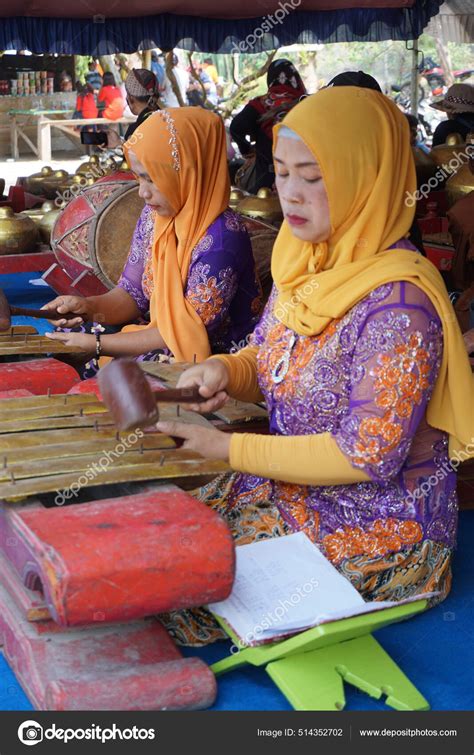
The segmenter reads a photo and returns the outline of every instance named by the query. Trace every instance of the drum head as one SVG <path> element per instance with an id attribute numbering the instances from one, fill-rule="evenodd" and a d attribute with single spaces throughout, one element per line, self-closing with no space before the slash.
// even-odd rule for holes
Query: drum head
<path id="1" fill-rule="evenodd" d="M 122 272 L 128 256 L 134 230 L 139 217 L 144 207 L 144 202 L 138 195 L 138 186 L 135 184 L 107 202 L 106 211 L 102 212 L 95 230 L 95 242 L 94 249 L 98 276 L 108 287 L 114 287 L 117 283 Z"/>

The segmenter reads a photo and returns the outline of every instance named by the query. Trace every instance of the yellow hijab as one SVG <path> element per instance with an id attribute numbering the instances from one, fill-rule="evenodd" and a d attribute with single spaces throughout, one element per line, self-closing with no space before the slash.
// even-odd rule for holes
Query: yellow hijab
<path id="1" fill-rule="evenodd" d="M 185 108 L 156 111 L 134 133 L 125 145 L 125 155 L 131 150 L 146 170 L 154 183 L 179 212 L 172 218 L 156 216 L 152 255 L 152 265 L 154 286 L 150 306 L 150 327 L 157 327 L 165 342 L 178 361 L 202 361 L 211 354 L 206 328 L 198 315 L 185 298 L 184 293 L 193 250 L 211 224 L 228 206 L 230 187 L 228 174 L 225 129 L 220 117 L 201 108 Z"/>
<path id="2" fill-rule="evenodd" d="M 442 279 L 435 267 L 426 259 L 414 252 L 389 247 L 408 234 L 415 210 L 407 206 L 406 197 L 417 189 L 407 120 L 391 100 L 376 91 L 354 87 L 334 87 L 319 92 L 297 105 L 274 130 L 274 144 L 282 124 L 296 132 L 314 155 L 320 166 L 329 202 L 331 234 L 327 242 L 314 244 L 296 239 L 285 220 L 275 243 L 272 259 L 272 274 L 278 293 L 274 311 L 280 321 L 301 335 L 320 334 L 332 320 L 341 317 L 372 290 L 385 283 L 403 280 L 415 284 L 429 296 L 442 322 L 444 345 L 441 367 L 427 410 L 427 420 L 430 425 L 448 433 L 450 437 L 450 453 L 463 452 L 468 456 L 474 456 L 474 381 L 462 336 Z"/>

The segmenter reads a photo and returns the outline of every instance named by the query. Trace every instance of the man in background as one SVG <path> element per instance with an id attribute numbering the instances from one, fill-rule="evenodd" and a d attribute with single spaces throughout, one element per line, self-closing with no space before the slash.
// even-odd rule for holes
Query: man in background
<path id="1" fill-rule="evenodd" d="M 187 105 L 187 90 L 189 86 L 189 74 L 179 65 L 179 61 L 177 56 L 173 53 L 173 66 L 172 70 L 175 78 L 184 104 Z M 164 86 L 162 97 L 165 107 L 179 107 L 180 103 L 174 91 L 170 80 L 167 75 L 165 75 Z"/>
<path id="2" fill-rule="evenodd" d="M 211 79 L 216 86 L 219 81 L 219 77 L 217 69 L 213 62 L 212 57 L 208 57 L 203 60 L 202 67 L 203 69 Z"/>
<path id="3" fill-rule="evenodd" d="M 86 74 L 85 79 L 86 84 L 90 84 L 92 88 L 94 94 L 97 95 L 102 86 L 103 79 L 98 69 L 98 64 L 96 60 L 91 60 L 88 65 L 89 72 Z"/>

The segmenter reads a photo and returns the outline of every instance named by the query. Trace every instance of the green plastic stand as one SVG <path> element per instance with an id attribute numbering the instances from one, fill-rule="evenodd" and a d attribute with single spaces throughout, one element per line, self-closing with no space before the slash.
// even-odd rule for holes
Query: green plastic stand
<path id="1" fill-rule="evenodd" d="M 210 667 L 217 676 L 246 664 L 266 667 L 267 672 L 291 704 L 295 710 L 340 710 L 345 706 L 344 680 L 377 699 L 386 694 L 386 705 L 398 710 L 429 710 L 429 704 L 374 638 L 371 633 L 392 623 L 407 619 L 425 610 L 427 606 L 426 599 L 415 602 L 321 625 L 281 641 L 253 647 L 244 647 Z M 215 616 L 239 649 L 239 640 L 232 630 L 219 616 Z"/>

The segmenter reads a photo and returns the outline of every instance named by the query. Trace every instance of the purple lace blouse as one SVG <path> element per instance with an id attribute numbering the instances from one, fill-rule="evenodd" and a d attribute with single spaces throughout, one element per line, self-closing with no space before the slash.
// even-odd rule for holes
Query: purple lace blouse
<path id="1" fill-rule="evenodd" d="M 261 309 L 261 290 L 256 277 L 254 260 L 249 235 L 240 215 L 227 208 L 211 225 L 193 251 L 185 292 L 186 297 L 202 320 L 207 330 L 212 352 L 221 353 L 242 348 L 257 322 Z M 118 284 L 134 299 L 140 312 L 146 319 L 153 287 L 151 264 L 151 255 L 154 227 L 154 212 L 146 205 L 137 223 L 133 236 L 129 256 Z"/>

